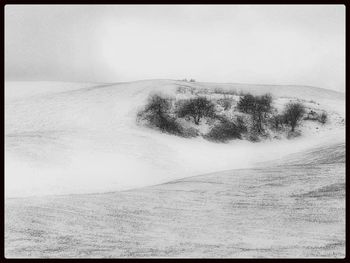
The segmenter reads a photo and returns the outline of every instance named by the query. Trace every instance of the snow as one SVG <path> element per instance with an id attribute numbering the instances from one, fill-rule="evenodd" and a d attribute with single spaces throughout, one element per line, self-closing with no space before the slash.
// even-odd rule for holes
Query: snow
<path id="1" fill-rule="evenodd" d="M 185 177 L 225 170 L 251 168 L 258 162 L 274 160 L 285 155 L 325 144 L 345 141 L 345 129 L 340 119 L 345 117 L 345 105 L 344 94 L 310 87 L 304 87 L 203 83 L 185 83 L 181 81 L 163 80 L 148 80 L 127 83 L 105 84 L 92 83 L 6 82 L 5 87 L 6 104 L 5 109 L 5 185 L 6 197 L 33 196 L 60 194 L 79 194 L 122 190 L 158 184 Z M 200 88 L 214 88 L 238 89 L 256 94 L 270 92 L 279 103 L 290 99 L 281 97 L 299 98 L 316 101 L 315 107 L 328 110 L 330 123 L 316 128 L 314 123 L 305 122 L 303 128 L 303 136 L 290 140 L 269 140 L 257 143 L 238 140 L 225 144 L 219 144 L 207 141 L 201 138 L 187 139 L 165 134 L 136 124 L 136 113 L 145 103 L 150 93 L 159 92 L 173 96 L 185 96 L 176 94 L 176 89 L 182 85 Z"/>
<path id="2" fill-rule="evenodd" d="M 96 194 L 87 194 L 16 198 L 7 199 L 5 205 L 5 253 L 7 258 L 65 258 L 92 257 L 96 258 L 139 257 L 250 258 L 345 258 L 345 144 L 319 148 L 315 151 L 294 154 L 276 165 L 272 163 L 258 168 L 226 171 L 180 179 L 163 184 L 119 192 Z"/>
<path id="3" fill-rule="evenodd" d="M 5 91 L 6 101 L 21 98 L 31 97 L 36 96 L 42 94 L 47 94 L 60 92 L 74 90 L 84 88 L 92 87 L 98 85 L 95 83 L 88 83 L 66 82 L 60 82 L 38 81 L 31 82 L 21 81 L 10 81 L 6 83 L 5 87 Z"/>

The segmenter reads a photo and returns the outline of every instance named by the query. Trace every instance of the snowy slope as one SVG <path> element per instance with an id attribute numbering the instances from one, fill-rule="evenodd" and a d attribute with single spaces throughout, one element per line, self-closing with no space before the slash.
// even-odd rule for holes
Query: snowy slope
<path id="1" fill-rule="evenodd" d="M 31 97 L 36 96 L 42 94 L 49 94 L 85 88 L 96 86 L 102 84 L 90 83 L 64 82 L 35 81 L 32 82 L 20 81 L 10 81 L 6 82 L 5 89 L 5 96 L 7 101 L 20 98 Z"/>
<path id="2" fill-rule="evenodd" d="M 5 216 L 5 255 L 9 258 L 29 257 L 33 258 L 122 257 L 184 257 L 264 258 L 345 258 L 345 178 L 344 145 L 329 145 L 318 160 L 309 164 L 303 162 L 309 158 L 320 156 L 319 152 L 302 152 L 289 156 L 286 160 L 294 159 L 294 164 L 280 162 L 276 167 L 272 165 L 251 169 L 245 169 L 214 173 L 176 180 L 164 184 L 126 191 L 109 193 L 17 198 L 6 199 Z"/>
<path id="3" fill-rule="evenodd" d="M 343 94 L 311 87 L 267 86 L 260 86 L 236 84 L 192 83 L 169 80 L 149 80 L 126 83 L 99 84 L 35 83 L 6 83 L 5 120 L 5 143 L 6 151 L 5 174 L 6 196 L 19 196 L 76 193 L 85 193 L 120 190 L 162 183 L 179 178 L 223 170 L 253 167 L 255 162 L 273 160 L 280 156 L 322 145 L 328 142 L 344 142 L 344 126 L 331 125 L 315 133 L 311 130 L 301 137 L 290 141 L 267 141 L 256 144 L 245 141 L 233 141 L 228 144 L 215 144 L 199 138 L 193 139 L 186 139 L 160 133 L 137 125 L 135 121 L 136 113 L 144 104 L 150 93 L 157 91 L 175 96 L 176 89 L 182 85 L 204 88 L 213 88 L 238 89 L 255 94 L 270 92 L 275 98 L 284 97 L 295 97 L 313 100 L 319 103 L 321 107 L 344 116 L 345 101 Z M 20 93 L 24 88 L 26 92 Z"/>

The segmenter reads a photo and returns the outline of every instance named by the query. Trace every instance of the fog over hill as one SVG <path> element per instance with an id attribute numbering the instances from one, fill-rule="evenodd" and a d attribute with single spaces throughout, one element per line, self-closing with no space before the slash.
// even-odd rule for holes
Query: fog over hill
<path id="1" fill-rule="evenodd" d="M 109 84 L 42 82 L 7 82 L 5 87 L 6 103 L 5 113 L 6 179 L 6 195 L 11 196 L 20 196 L 50 194 L 87 193 L 127 189 L 160 183 L 179 178 L 223 170 L 253 167 L 255 162 L 271 160 L 281 156 L 332 141 L 342 141 L 344 137 L 344 126 L 339 123 L 344 114 L 345 103 L 343 94 L 313 87 L 206 83 L 169 80 L 147 80 L 141 81 Z M 304 135 L 293 140 L 271 140 L 255 143 L 242 140 L 234 140 L 227 144 L 216 144 L 200 138 L 188 139 L 166 134 L 138 125 L 135 120 L 138 111 L 146 102 L 149 95 L 158 92 L 171 96 L 188 96 L 176 93 L 179 87 L 188 87 L 214 91 L 219 88 L 239 92 L 250 92 L 254 94 L 271 93 L 277 103 L 282 105 L 290 99 L 301 98 L 307 103 L 311 100 L 316 108 L 328 110 L 331 119 L 327 125 L 318 127 L 310 126 L 302 127 Z M 18 184 L 19 181 L 27 183 Z"/>

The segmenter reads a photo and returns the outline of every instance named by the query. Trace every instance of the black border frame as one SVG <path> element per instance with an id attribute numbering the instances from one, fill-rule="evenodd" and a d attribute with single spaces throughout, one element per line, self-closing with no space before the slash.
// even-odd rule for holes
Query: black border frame
<path id="1" fill-rule="evenodd" d="M 2 125 L 3 163 L 3 176 L 1 181 L 3 194 L 0 194 L 2 207 L 1 211 L 2 215 L 1 232 L 2 236 L 1 243 L 0 262 L 19 262 L 23 261 L 34 262 L 56 262 L 71 261 L 75 260 L 89 262 L 99 261 L 106 262 L 112 261 L 123 262 L 137 262 L 141 261 L 170 262 L 185 261 L 189 262 L 194 261 L 205 261 L 220 262 L 227 261 L 242 262 L 246 261 L 251 262 L 267 262 L 271 261 L 296 262 L 306 261 L 313 262 L 325 262 L 329 261 L 336 262 L 350 262 L 349 244 L 346 239 L 349 235 L 348 219 L 349 205 L 349 196 L 346 194 L 346 206 L 345 204 L 346 216 L 345 249 L 346 248 L 345 258 L 341 259 L 324 258 L 265 258 L 249 258 L 245 259 L 239 258 L 223 258 L 212 258 L 208 259 L 202 258 L 113 258 L 111 259 L 99 258 L 27 258 L 9 259 L 5 258 L 5 192 L 4 172 L 5 160 L 4 156 L 5 152 L 4 143 L 4 119 L 5 103 L 4 84 L 1 91 L 2 100 L 2 107 L 3 111 L 1 123 Z M 2 83 L 5 84 L 5 9 L 6 5 L 46 5 L 50 4 L 57 5 L 98 5 L 113 4 L 117 5 L 134 4 L 136 5 L 147 4 L 153 5 L 158 4 L 165 4 L 161 1 L 157 0 L 149 1 L 140 0 L 136 1 L 128 1 L 122 0 L 116 1 L 100 0 L 102 1 L 90 0 L 76 0 L 72 1 L 66 0 L 53 0 L 49 1 L 41 0 L 4 0 L 1 4 L 0 18 L 1 24 L 1 45 L 3 52 L 1 53 L 3 63 L 1 64 L 3 69 L 1 73 Z M 196 1 L 170 1 L 166 4 L 174 5 L 178 4 L 205 5 L 215 4 L 216 5 L 220 4 L 233 5 L 237 4 L 254 5 L 260 4 L 277 5 L 285 4 L 296 5 L 308 5 L 312 4 L 319 5 L 344 5 L 347 13 L 348 7 L 346 0 L 322 0 L 317 2 L 297 0 L 295 1 L 286 0 L 282 2 L 274 1 L 265 1 L 267 2 L 253 0 L 239 1 L 232 3 L 219 1 L 214 3 L 208 0 Z M 346 137 L 345 141 L 346 149 L 346 158 L 348 150 L 346 143 L 348 135 L 347 127 L 348 123 L 346 118 Z M 347 42 L 345 46 L 346 62 L 348 57 L 348 47 Z M 350 182 L 346 179 L 346 193 L 350 188 Z M 347 39 L 347 26 L 348 22 L 345 17 L 346 24 L 345 33 Z M 346 161 L 345 169 L 348 170 L 350 163 Z M 349 73 L 345 62 L 346 77 Z M 350 111 L 346 103 L 346 115 Z M 349 94 L 345 91 L 346 102 Z M 347 80 L 344 85 L 347 87 Z"/>

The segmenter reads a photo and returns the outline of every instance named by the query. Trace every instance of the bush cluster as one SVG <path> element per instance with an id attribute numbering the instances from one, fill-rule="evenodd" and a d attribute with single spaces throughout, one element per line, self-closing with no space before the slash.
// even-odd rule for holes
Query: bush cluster
<path id="1" fill-rule="evenodd" d="M 242 127 L 236 123 L 225 118 L 224 118 L 216 125 L 210 130 L 208 134 L 205 135 L 205 138 L 212 141 L 221 142 L 226 142 L 233 139 L 241 139 Z"/>
<path id="2" fill-rule="evenodd" d="M 310 110 L 306 115 L 304 118 L 304 120 L 318 121 L 319 122 L 323 124 L 325 124 L 327 122 L 328 116 L 326 112 L 324 111 L 320 114 L 319 114 L 316 112 L 312 110 Z"/>
<path id="3" fill-rule="evenodd" d="M 156 93 L 155 95 L 150 96 L 147 104 L 144 110 L 138 114 L 139 118 L 147 121 L 150 126 L 155 127 L 159 129 L 163 132 L 166 132 L 172 134 L 179 135 L 183 135 L 184 131 L 181 125 L 177 122 L 176 118 L 170 115 L 169 112 L 171 108 L 171 100 L 167 98 L 164 98 Z"/>
<path id="4" fill-rule="evenodd" d="M 295 129 L 303 118 L 305 114 L 305 107 L 299 102 L 291 102 L 286 105 L 282 113 L 278 113 L 272 106 L 272 99 L 271 95 L 267 94 L 260 96 L 254 96 L 250 94 L 243 94 L 240 98 L 235 109 L 241 112 L 235 119 L 229 119 L 227 114 L 223 113 L 218 114 L 216 110 L 216 105 L 221 105 L 225 111 L 233 109 L 233 98 L 226 97 L 216 100 L 210 100 L 206 97 L 197 95 L 193 98 L 180 100 L 174 103 L 174 99 L 163 97 L 157 94 L 150 96 L 146 105 L 143 110 L 139 112 L 138 118 L 144 120 L 151 127 L 157 128 L 163 132 L 189 138 L 201 135 L 195 127 L 185 128 L 180 123 L 178 118 L 184 118 L 188 121 L 192 121 L 195 125 L 199 125 L 202 119 L 206 119 L 211 128 L 203 137 L 209 140 L 219 142 L 226 142 L 233 139 L 241 139 L 243 135 L 247 139 L 251 141 L 258 141 L 270 134 L 265 131 L 268 129 L 278 131 L 285 127 L 290 127 L 290 131 L 288 131 L 288 137 L 297 136 L 298 133 Z M 317 114 L 311 110 L 304 119 L 317 120 L 324 124 L 327 120 L 327 113 Z M 180 92 L 185 92 L 186 87 L 182 87 Z"/>

